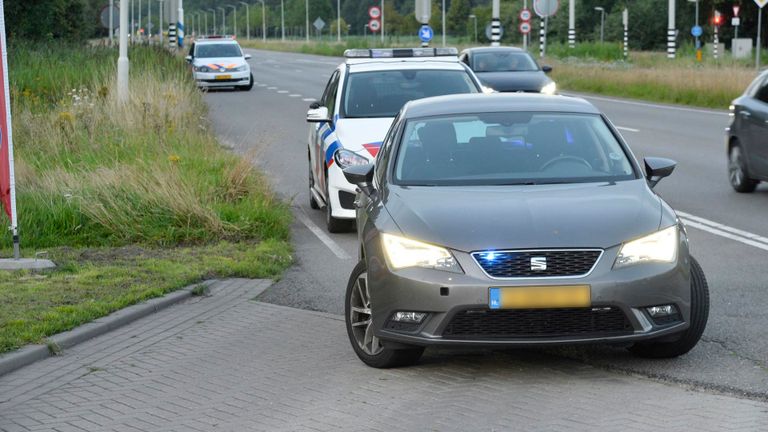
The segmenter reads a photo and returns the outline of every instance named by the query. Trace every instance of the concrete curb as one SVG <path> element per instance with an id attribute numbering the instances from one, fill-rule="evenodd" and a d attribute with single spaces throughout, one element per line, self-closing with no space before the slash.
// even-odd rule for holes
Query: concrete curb
<path id="1" fill-rule="evenodd" d="M 211 280 L 183 288 L 158 298 L 151 299 L 145 302 L 127 307 L 111 314 L 75 328 L 69 331 L 54 335 L 46 339 L 46 344 L 29 345 L 8 354 L 0 355 L 0 376 L 4 375 L 43 359 L 59 354 L 61 350 L 66 349 L 88 340 L 104 334 L 192 297 L 194 289 L 201 285 L 207 288 L 217 281 Z"/>

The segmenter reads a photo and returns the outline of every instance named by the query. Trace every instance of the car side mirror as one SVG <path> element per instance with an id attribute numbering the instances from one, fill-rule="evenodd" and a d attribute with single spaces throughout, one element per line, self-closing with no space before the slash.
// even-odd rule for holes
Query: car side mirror
<path id="1" fill-rule="evenodd" d="M 319 106 L 316 108 L 310 108 L 307 114 L 307 122 L 313 123 L 320 122 L 330 122 L 331 120 L 329 115 L 328 108 L 324 106 Z"/>
<path id="2" fill-rule="evenodd" d="M 354 184 L 360 188 L 366 195 L 371 196 L 374 191 L 372 185 L 374 170 L 374 164 L 368 164 L 362 165 L 353 165 L 343 169 L 343 173 L 346 179 L 349 183 Z M 335 158 L 338 156 L 338 152 L 333 157 Z M 338 161 L 336 161 L 336 162 L 338 166 Z"/>
<path id="3" fill-rule="evenodd" d="M 651 188 L 652 188 L 663 178 L 667 177 L 672 174 L 676 166 L 676 161 L 670 159 L 653 157 L 646 157 L 644 159 L 646 178 Z"/>
<path id="4" fill-rule="evenodd" d="M 194 58 L 190 55 L 187 55 L 185 58 L 185 60 L 189 63 L 191 63 L 193 59 Z"/>
<path id="5" fill-rule="evenodd" d="M 244 57 L 245 60 L 250 60 L 252 57 L 252 55 L 250 54 L 245 54 Z"/>
<path id="6" fill-rule="evenodd" d="M 554 69 L 550 66 L 548 65 L 544 65 L 541 67 L 542 71 L 546 74 L 549 74 Z"/>

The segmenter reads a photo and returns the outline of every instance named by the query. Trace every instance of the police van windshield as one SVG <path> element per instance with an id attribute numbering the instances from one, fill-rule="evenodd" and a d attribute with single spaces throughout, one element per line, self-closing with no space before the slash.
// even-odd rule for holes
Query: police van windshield
<path id="1" fill-rule="evenodd" d="M 362 72 L 354 73 L 349 76 L 342 106 L 343 110 L 342 116 L 348 118 L 395 117 L 405 103 L 412 100 L 441 95 L 467 93 L 477 93 L 478 89 L 467 73 L 462 70 L 392 70 L 390 71 Z"/>

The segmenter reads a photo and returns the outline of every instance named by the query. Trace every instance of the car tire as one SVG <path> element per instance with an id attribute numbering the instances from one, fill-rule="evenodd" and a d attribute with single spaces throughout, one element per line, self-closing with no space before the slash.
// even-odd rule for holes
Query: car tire
<path id="1" fill-rule="evenodd" d="M 249 80 L 249 84 L 245 86 L 241 86 L 240 89 L 240 90 L 245 91 L 249 91 L 253 88 L 254 84 L 254 78 L 252 74 L 250 74 Z"/>
<path id="2" fill-rule="evenodd" d="M 708 285 L 704 274 L 698 262 L 691 256 L 691 315 L 689 328 L 680 334 L 679 339 L 672 341 L 653 341 L 635 343 L 629 350 L 637 356 L 647 358 L 673 358 L 689 352 L 699 341 L 708 321 L 709 309 L 709 294 Z"/>
<path id="3" fill-rule="evenodd" d="M 332 216 L 331 201 L 328 186 L 328 181 L 326 177 L 325 193 L 326 205 L 325 204 L 326 216 L 326 224 L 327 230 L 331 233 L 340 233 L 349 232 L 351 229 L 352 221 L 345 219 L 336 218 Z"/>
<path id="4" fill-rule="evenodd" d="M 730 183 L 734 190 L 740 193 L 750 193 L 754 191 L 758 185 L 759 181 L 749 178 L 746 164 L 744 160 L 743 151 L 737 141 L 732 146 L 729 154 L 728 167 Z"/>
<path id="5" fill-rule="evenodd" d="M 345 296 L 345 321 L 350 342 L 357 356 L 368 366 L 376 368 L 390 368 L 408 366 L 417 363 L 424 351 L 424 347 L 414 347 L 403 349 L 393 349 L 382 345 L 380 340 L 373 335 L 372 320 L 370 298 L 367 282 L 367 269 L 364 261 L 360 261 L 353 270 L 349 280 Z M 359 325 L 368 321 L 367 325 Z"/>
<path id="6" fill-rule="evenodd" d="M 320 207 L 314 196 L 313 191 L 314 185 L 314 181 L 311 164 L 311 158 L 309 154 L 309 149 L 308 151 L 308 164 L 309 168 L 308 172 L 309 190 L 309 202 L 310 208 L 316 210 L 320 208 Z"/>

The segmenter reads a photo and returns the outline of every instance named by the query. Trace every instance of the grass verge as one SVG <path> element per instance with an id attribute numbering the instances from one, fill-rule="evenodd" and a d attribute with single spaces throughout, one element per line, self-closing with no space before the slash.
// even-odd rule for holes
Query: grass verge
<path id="1" fill-rule="evenodd" d="M 209 128 L 205 104 L 182 60 L 157 47 L 131 47 L 131 99 L 123 105 L 115 101 L 114 87 L 116 51 L 95 47 L 15 44 L 10 47 L 10 68 L 20 230 L 25 256 L 44 249 L 59 267 L 51 271 L 0 273 L 0 352 L 11 350 L 74 327 L 118 309 L 204 279 L 230 276 L 277 278 L 290 263 L 289 208 L 275 197 L 249 158 L 235 155 L 222 148 Z M 0 249 L 6 256 L 10 254 L 10 235 L 0 238 Z"/>

